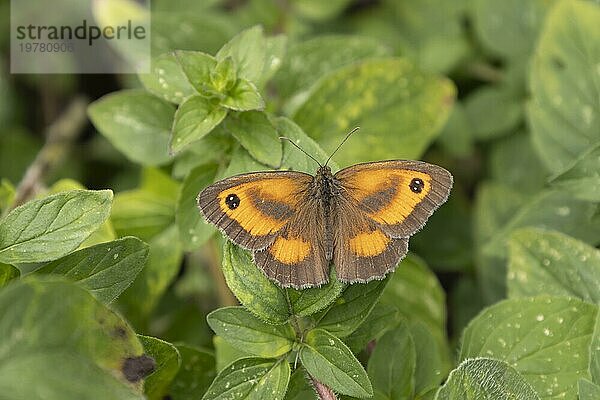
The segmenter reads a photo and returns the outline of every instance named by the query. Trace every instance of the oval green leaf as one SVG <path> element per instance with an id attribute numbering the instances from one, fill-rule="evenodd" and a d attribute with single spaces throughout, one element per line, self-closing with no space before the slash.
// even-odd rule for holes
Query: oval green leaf
<path id="1" fill-rule="evenodd" d="M 545 297 L 505 300 L 482 311 L 466 328 L 463 335 L 459 360 L 478 357 L 492 357 L 506 362 L 523 376 L 539 394 L 541 399 L 551 399 L 559 397 L 575 399 L 577 392 L 577 380 L 582 377 L 589 377 L 588 365 L 590 360 L 589 349 L 598 307 L 573 298 Z"/>
<path id="2" fill-rule="evenodd" d="M 537 393 L 517 371 L 505 362 L 489 358 L 475 358 L 466 360 L 459 365 L 456 369 L 452 371 L 446 383 L 440 389 L 436 395 L 434 400 L 541 400 Z"/>
<path id="3" fill-rule="evenodd" d="M 359 398 L 366 398 L 373 396 L 373 390 L 366 372 L 360 363 L 345 344 L 335 336 L 321 329 L 313 329 L 306 334 L 299 354 L 303 365 L 310 375 L 338 393 Z"/>
<path id="4" fill-rule="evenodd" d="M 218 167 L 216 164 L 205 164 L 195 168 L 188 174 L 183 183 L 177 203 L 177 208 L 175 218 L 179 233 L 180 240 L 186 250 L 193 250 L 200 246 L 214 234 L 215 229 L 204 220 L 199 211 L 196 199 L 199 192 L 207 186 L 213 183 Z"/>
<path id="5" fill-rule="evenodd" d="M 509 243 L 509 258 L 507 284 L 509 297 L 528 297 L 545 294 L 556 296 L 575 297 L 593 304 L 598 304 L 600 300 L 600 250 L 590 246 L 585 243 L 558 232 L 531 228 L 516 231 L 511 237 Z"/>
<path id="6" fill-rule="evenodd" d="M 124 291 L 128 288 L 145 265 L 149 249 L 148 245 L 137 238 L 129 237 L 82 249 L 44 266 L 36 271 L 36 274 L 54 274 L 63 276 L 79 284 L 90 291 L 97 299 L 106 304 L 112 302 Z"/>
<path id="7" fill-rule="evenodd" d="M 154 337 L 139 335 L 138 336 L 144 348 L 145 353 L 152 357 L 156 363 L 156 370 L 146 378 L 144 386 L 144 392 L 150 400 L 163 400 L 171 383 L 177 374 L 181 364 L 181 357 L 176 347 L 169 343 Z"/>
<path id="8" fill-rule="evenodd" d="M 388 58 L 368 60 L 341 68 L 323 78 L 312 89 L 302 105 L 294 113 L 293 120 L 325 148 L 333 149 L 339 144 L 347 132 L 357 126 L 362 127 L 355 140 L 346 144 L 336 156 L 339 164 L 343 166 L 358 162 L 391 158 L 418 159 L 440 131 L 447 119 L 455 96 L 455 89 L 450 80 L 421 72 L 405 59 Z"/>
<path id="9" fill-rule="evenodd" d="M 151 371 L 151 359 L 143 355 L 143 348 L 132 329 L 114 312 L 106 307 L 80 286 L 60 280 L 41 280 L 28 278 L 18 283 L 5 287 L 0 293 L 0 328 L 5 344 L 0 351 L 0 388 L 18 398 L 38 398 L 41 392 L 46 393 L 45 398 L 58 399 L 96 398 L 100 395 L 108 399 L 142 399 L 141 388 L 143 377 Z"/>
<path id="10" fill-rule="evenodd" d="M 266 322 L 277 325 L 285 323 L 289 318 L 288 306 L 285 294 L 282 289 L 269 280 L 259 268 L 253 263 L 251 253 L 240 248 L 227 241 L 224 246 L 224 251 L 222 268 L 227 283 L 229 287 L 242 304 L 251 312 Z"/>
<path id="11" fill-rule="evenodd" d="M 291 372 L 288 361 L 280 360 L 250 357 L 238 360 L 227 367 L 217 376 L 202 399 L 205 400 L 224 400 L 226 399 L 241 400 L 283 399 L 287 388 Z"/>
<path id="12" fill-rule="evenodd" d="M 111 190 L 96 191 L 74 190 L 50 196 L 39 200 L 31 201 L 13 210 L 0 221 L 0 262 L 9 263 L 32 263 L 50 261 L 60 258 L 74 250 L 95 231 L 96 231 L 109 216 L 113 195 Z"/>
<path id="13" fill-rule="evenodd" d="M 257 318 L 243 307 L 224 307 L 216 310 L 207 315 L 207 319 L 208 323 L 215 333 L 238 349 L 257 356 L 264 357 L 277 357 L 288 353 L 292 348 L 295 338 L 295 332 L 290 324 L 274 325 L 267 324 Z"/>
<path id="14" fill-rule="evenodd" d="M 91 120 L 100 133 L 104 135 L 116 148 L 132 161 L 139 164 L 149 166 L 161 165 L 167 163 L 170 159 L 168 143 L 175 112 L 173 105 L 168 102 L 142 90 L 129 90 L 109 94 L 94 102 L 89 106 L 88 111 Z"/>
<path id="15" fill-rule="evenodd" d="M 565 0 L 557 2 L 547 16 L 532 63 L 530 81 L 532 100 L 529 109 L 529 118 L 534 146 L 548 169 L 556 173 L 564 170 L 574 160 L 591 146 L 600 143 L 600 85 L 598 85 L 598 66 L 600 62 L 600 45 L 587 46 L 588 43 L 600 44 L 600 31 L 597 27 L 600 20 L 600 7 L 592 2 L 577 0 L 573 1 Z"/>

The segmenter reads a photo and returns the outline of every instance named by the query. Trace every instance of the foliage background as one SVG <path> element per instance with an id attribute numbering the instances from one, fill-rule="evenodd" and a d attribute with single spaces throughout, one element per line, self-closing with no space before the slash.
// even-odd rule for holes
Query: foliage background
<path id="1" fill-rule="evenodd" d="M 269 389 L 290 399 L 313 398 L 302 368 L 287 381 L 297 351 L 310 374 L 344 395 L 385 399 L 438 398 L 598 399 L 600 391 L 600 337 L 597 308 L 600 291 L 600 221 L 597 214 L 600 195 L 600 6 L 595 1 L 389 0 L 282 1 L 152 0 L 154 73 L 142 76 L 21 76 L 8 74 L 8 0 L 0 0 L 0 211 L 0 287 L 0 354 L 0 398 L 68 398 L 93 393 L 99 398 L 218 398 L 236 378 L 241 389 L 252 373 L 265 378 Z M 316 166 L 276 137 L 288 135 L 322 159 L 354 125 L 362 128 L 335 157 L 338 166 L 385 158 L 419 158 L 448 168 L 456 178 L 451 198 L 410 241 L 411 255 L 390 279 L 364 288 L 329 287 L 331 303 L 293 312 L 318 326 L 299 345 L 287 325 L 269 328 L 290 318 L 282 304 L 303 304 L 262 281 L 245 289 L 236 278 L 261 279 L 237 249 L 223 245 L 220 236 L 202 222 L 193 202 L 197 191 L 217 178 L 241 172 L 280 167 L 312 171 Z M 243 355 L 242 347 L 255 357 L 243 362 L 252 372 L 224 376 L 205 394 L 218 371 Z M 156 358 L 155 371 L 142 386 L 144 352 Z M 271 346 L 251 349 L 246 341 L 256 334 L 268 335 Z M 225 43 L 245 29 L 241 42 L 217 54 Z M 328 356 L 320 344 L 327 339 L 340 354 Z M 18 213 L 8 213 L 15 204 L 38 197 Z M 41 166 L 39 175 L 23 179 L 29 166 Z M 176 49 L 217 55 L 220 70 L 214 59 Z M 214 309 L 238 304 L 229 287 L 246 308 Z M 214 69 L 211 76 L 197 72 L 202 64 Z M 134 360 L 128 376 L 123 360 Z M 269 296 L 256 300 L 256 287 Z"/>

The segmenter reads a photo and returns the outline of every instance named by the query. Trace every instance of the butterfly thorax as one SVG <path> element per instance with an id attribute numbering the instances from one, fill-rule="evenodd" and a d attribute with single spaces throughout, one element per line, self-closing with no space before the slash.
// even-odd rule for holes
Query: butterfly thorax
<path id="1" fill-rule="evenodd" d="M 329 208 L 331 204 L 332 199 L 340 192 L 340 187 L 339 183 L 334 177 L 331 170 L 328 166 L 323 166 L 318 169 L 316 174 L 314 178 L 314 182 L 313 189 L 316 193 L 314 194 L 323 201 L 325 208 Z"/>

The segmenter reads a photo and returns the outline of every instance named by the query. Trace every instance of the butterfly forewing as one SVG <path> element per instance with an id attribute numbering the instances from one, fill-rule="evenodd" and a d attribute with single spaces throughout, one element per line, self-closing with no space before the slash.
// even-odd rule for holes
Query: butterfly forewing
<path id="1" fill-rule="evenodd" d="M 345 190 L 346 194 L 355 202 L 357 209 L 361 210 L 372 220 L 380 225 L 382 230 L 391 237 L 409 237 L 422 228 L 428 219 L 437 208 L 447 200 L 453 183 L 452 175 L 444 168 L 423 162 L 415 161 L 395 160 L 360 164 L 340 170 L 335 176 Z"/>
<path id="2" fill-rule="evenodd" d="M 408 251 L 408 238 L 422 227 L 434 210 L 446 201 L 452 185 L 452 176 L 443 168 L 422 162 L 401 160 L 359 164 L 339 171 L 334 177 L 342 189 L 336 203 L 335 220 L 335 242 L 334 261 L 338 278 L 346 282 L 364 282 L 374 279 L 381 279 L 396 266 Z"/>
<path id="3" fill-rule="evenodd" d="M 302 194 L 312 179 L 310 175 L 297 172 L 262 172 L 240 175 L 225 179 L 205 188 L 198 196 L 198 205 L 205 218 L 216 226 L 233 242 L 245 248 L 252 250 L 258 250 L 263 249 L 273 243 L 278 232 L 284 228 L 298 210 Z"/>

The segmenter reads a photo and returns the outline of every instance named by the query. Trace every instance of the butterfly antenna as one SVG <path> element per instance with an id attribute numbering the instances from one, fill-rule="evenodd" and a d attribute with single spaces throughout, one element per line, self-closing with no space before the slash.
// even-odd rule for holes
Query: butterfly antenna
<path id="1" fill-rule="evenodd" d="M 286 140 L 291 143 L 291 144 L 297 148 L 307 156 L 313 160 L 321 167 L 322 167 L 322 164 L 307 152 L 298 145 L 292 140 L 289 138 L 281 136 L 281 137 L 278 138 L 281 140 Z"/>
<path id="2" fill-rule="evenodd" d="M 336 153 L 349 138 L 351 135 L 360 129 L 360 127 L 355 127 L 350 131 L 329 157 L 326 162 L 325 165 L 325 167 L 328 163 Z"/>

